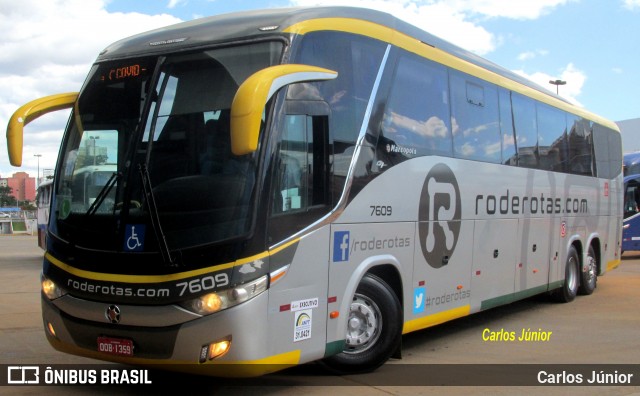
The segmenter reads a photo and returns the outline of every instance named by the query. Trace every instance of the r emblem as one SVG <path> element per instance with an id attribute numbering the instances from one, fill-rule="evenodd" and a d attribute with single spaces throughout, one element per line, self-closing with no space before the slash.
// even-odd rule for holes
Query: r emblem
<path id="1" fill-rule="evenodd" d="M 444 164 L 438 164 L 431 169 L 426 178 L 422 189 L 419 210 L 419 235 L 422 252 L 428 264 L 434 268 L 440 268 L 448 262 L 455 249 L 460 231 L 461 203 L 459 188 L 455 176 L 449 167 Z"/>

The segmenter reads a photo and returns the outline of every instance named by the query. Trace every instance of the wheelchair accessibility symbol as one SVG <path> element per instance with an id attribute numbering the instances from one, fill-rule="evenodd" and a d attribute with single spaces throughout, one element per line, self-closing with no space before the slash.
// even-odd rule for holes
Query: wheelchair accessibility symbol
<path id="1" fill-rule="evenodd" d="M 125 233 L 124 250 L 132 252 L 137 251 L 144 251 L 144 242 L 145 232 L 146 228 L 144 224 L 137 224 L 135 225 L 127 225 Z"/>

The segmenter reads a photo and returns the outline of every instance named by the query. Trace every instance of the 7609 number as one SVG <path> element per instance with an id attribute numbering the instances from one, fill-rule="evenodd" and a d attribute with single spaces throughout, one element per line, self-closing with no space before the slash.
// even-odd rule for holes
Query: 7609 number
<path id="1" fill-rule="evenodd" d="M 371 205 L 370 207 L 371 211 L 371 216 L 391 216 L 392 214 L 392 206 Z"/>
<path id="2" fill-rule="evenodd" d="M 200 278 L 194 279 L 188 282 L 181 282 L 176 284 L 176 287 L 180 288 L 179 296 L 183 296 L 187 291 L 192 294 L 198 293 L 202 291 L 211 290 L 218 287 L 223 287 L 229 285 L 229 279 L 228 274 L 224 273 L 217 274 Z"/>

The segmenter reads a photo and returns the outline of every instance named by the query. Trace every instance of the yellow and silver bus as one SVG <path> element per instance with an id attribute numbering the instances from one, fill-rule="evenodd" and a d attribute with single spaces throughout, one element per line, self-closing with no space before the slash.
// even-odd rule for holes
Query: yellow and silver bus
<path id="1" fill-rule="evenodd" d="M 133 364 L 166 364 L 195 372 L 219 375 L 250 375 L 317 360 L 341 372 L 366 372 L 401 354 L 401 335 L 534 295 L 548 293 L 564 303 L 595 290 L 598 276 L 620 264 L 622 197 L 622 155 L 620 134 L 615 124 L 573 105 L 525 79 L 385 13 L 343 6 L 268 10 L 215 16 L 148 32 L 117 42 L 100 52 L 79 93 L 56 94 L 24 105 L 9 121 L 8 144 L 12 164 L 21 164 L 23 126 L 41 113 L 72 107 L 57 164 L 42 276 L 42 304 L 45 333 L 52 347 L 68 353 Z M 111 167 L 102 177 L 87 179 L 80 170 L 95 166 Z"/>

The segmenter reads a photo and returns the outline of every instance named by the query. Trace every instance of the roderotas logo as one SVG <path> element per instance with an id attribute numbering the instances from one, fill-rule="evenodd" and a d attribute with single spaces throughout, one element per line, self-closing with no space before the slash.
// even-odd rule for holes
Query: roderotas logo
<path id="1" fill-rule="evenodd" d="M 437 164 L 430 171 L 425 179 L 421 194 L 419 209 L 419 235 L 422 252 L 428 264 L 434 268 L 439 268 L 446 264 L 455 250 L 460 231 L 461 201 L 460 193 L 457 181 L 451 169 L 446 164 Z"/>

